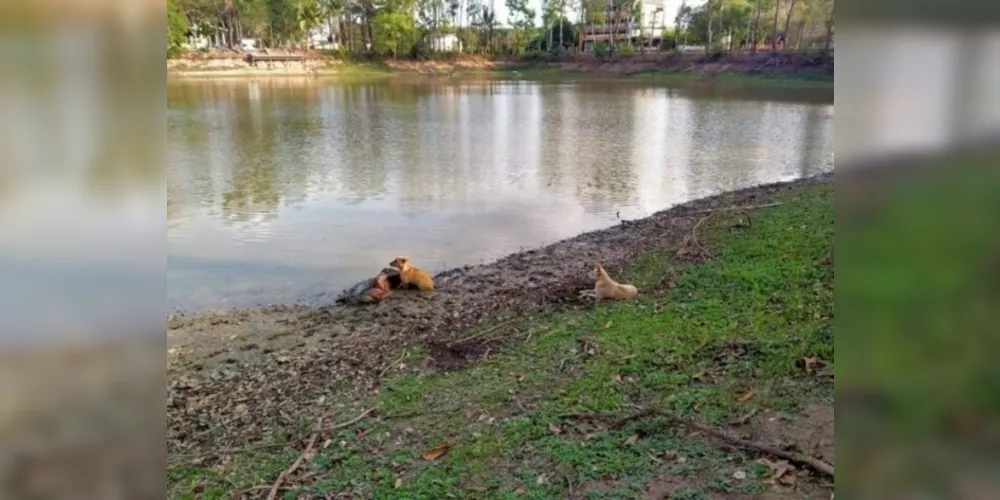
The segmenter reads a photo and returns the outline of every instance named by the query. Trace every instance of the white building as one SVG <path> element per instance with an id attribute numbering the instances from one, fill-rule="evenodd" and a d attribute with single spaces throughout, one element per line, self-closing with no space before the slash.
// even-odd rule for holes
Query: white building
<path id="1" fill-rule="evenodd" d="M 659 36 L 665 27 L 669 27 L 673 25 L 673 19 L 667 19 L 665 5 L 668 0 L 641 0 L 641 17 L 639 21 L 639 26 L 633 27 L 633 37 L 646 36 L 644 37 L 654 38 Z"/>
<path id="2" fill-rule="evenodd" d="M 461 40 L 454 34 L 437 34 L 435 35 L 428 35 L 427 38 L 428 45 L 432 51 L 439 52 L 457 52 L 461 51 L 462 45 Z"/>

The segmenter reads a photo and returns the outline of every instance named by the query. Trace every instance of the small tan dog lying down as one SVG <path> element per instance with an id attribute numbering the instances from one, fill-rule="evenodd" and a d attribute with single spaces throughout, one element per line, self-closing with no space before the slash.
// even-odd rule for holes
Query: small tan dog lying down
<path id="1" fill-rule="evenodd" d="M 612 299 L 617 300 L 631 299 L 636 297 L 638 292 L 636 287 L 630 284 L 621 284 L 617 282 L 608 275 L 602 264 L 598 262 L 590 276 L 596 281 L 593 290 L 584 290 L 580 292 L 580 296 L 591 296 L 596 300 Z"/>

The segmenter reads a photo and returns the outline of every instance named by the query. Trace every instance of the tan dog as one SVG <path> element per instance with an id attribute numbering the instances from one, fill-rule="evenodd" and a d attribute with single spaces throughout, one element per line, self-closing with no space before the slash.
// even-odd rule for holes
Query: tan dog
<path id="1" fill-rule="evenodd" d="M 584 290 L 581 295 L 593 296 L 597 300 L 602 300 L 607 299 L 618 300 L 631 299 L 636 297 L 638 293 L 637 288 L 630 284 L 620 284 L 608 275 L 601 262 L 595 264 L 595 268 L 591 275 L 595 280 L 595 285 L 593 290 Z"/>
<path id="2" fill-rule="evenodd" d="M 399 270 L 400 278 L 401 282 L 400 287 L 402 288 L 412 284 L 416 286 L 421 291 L 434 291 L 434 285 L 432 277 L 426 272 L 411 265 L 408 259 L 404 257 L 396 257 L 389 265 Z"/>

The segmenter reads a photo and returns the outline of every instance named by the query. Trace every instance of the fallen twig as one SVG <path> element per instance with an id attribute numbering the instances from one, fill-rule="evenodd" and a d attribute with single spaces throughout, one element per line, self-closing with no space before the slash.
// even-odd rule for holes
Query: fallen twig
<path id="1" fill-rule="evenodd" d="M 408 355 L 408 351 L 404 349 L 403 354 L 395 361 L 386 365 L 379 373 L 377 378 L 380 379 L 394 366 L 398 364 Z"/>
<path id="2" fill-rule="evenodd" d="M 256 445 L 238 448 L 222 448 L 196 454 L 182 455 L 178 458 L 188 460 L 235 453 L 243 453 L 266 449 L 287 447 L 293 445 L 297 440 L 284 443 L 275 443 Z M 369 414 L 377 409 L 377 407 L 373 407 L 366 410 L 356 417 L 346 422 L 328 427 L 319 429 L 315 432 L 329 432 L 351 426 L 361 420 Z"/>
<path id="3" fill-rule="evenodd" d="M 646 409 L 617 420 L 611 424 L 611 428 L 618 428 L 629 422 L 652 416 L 659 416 L 714 437 L 723 441 L 732 446 L 764 453 L 796 463 L 808 466 L 821 473 L 834 477 L 834 467 L 826 462 L 804 455 L 741 439 L 730 435 L 724 432 L 672 414 L 658 409 Z M 562 418 L 572 418 L 600 420 L 614 417 L 618 414 L 608 413 L 568 413 L 559 416 Z"/>
<path id="4" fill-rule="evenodd" d="M 275 481 L 272 486 L 268 495 L 267 500 L 275 500 L 284 480 L 298 469 L 312 451 L 315 445 L 320 432 L 322 421 L 322 416 L 317 423 L 318 430 L 313 433 L 305 449 L 289 468 L 282 472 Z"/>
<path id="5" fill-rule="evenodd" d="M 491 327 L 464 338 L 453 341 L 447 344 L 448 347 L 467 342 L 483 336 L 506 326 L 508 326 L 515 321 L 515 318 L 500 323 Z"/>
<path id="6" fill-rule="evenodd" d="M 688 212 L 690 214 L 706 214 L 718 212 L 739 211 L 743 211 L 766 208 L 776 207 L 784 204 L 784 202 L 775 202 L 766 204 L 743 206 L 732 206 Z"/>
<path id="7" fill-rule="evenodd" d="M 369 414 L 377 409 L 377 407 L 373 407 L 364 411 L 355 418 L 345 422 L 328 427 L 319 429 L 322 432 L 328 432 L 348 427 L 356 423 L 364 418 Z"/>

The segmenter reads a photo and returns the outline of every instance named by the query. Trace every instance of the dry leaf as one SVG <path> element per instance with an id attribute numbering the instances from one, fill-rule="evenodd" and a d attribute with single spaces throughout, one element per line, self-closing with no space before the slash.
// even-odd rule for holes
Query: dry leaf
<path id="1" fill-rule="evenodd" d="M 797 476 L 792 473 L 786 473 L 779 478 L 779 482 L 785 485 L 789 486 L 793 486 L 796 482 Z"/>
<path id="2" fill-rule="evenodd" d="M 613 380 L 616 382 L 620 383 L 622 382 L 622 378 L 620 374 L 617 374 L 613 376 Z"/>
<path id="3" fill-rule="evenodd" d="M 630 436 L 625 440 L 624 445 L 629 446 L 634 444 L 638 441 L 639 437 L 639 435 L 638 434 L 634 434 Z"/>
<path id="4" fill-rule="evenodd" d="M 732 477 L 738 480 L 741 480 L 746 479 L 747 475 L 745 471 L 737 469 L 733 474 Z"/>
<path id="5" fill-rule="evenodd" d="M 648 454 L 648 455 L 655 463 L 659 464 L 663 463 L 663 460 L 660 459 L 651 453 Z"/>
<path id="6" fill-rule="evenodd" d="M 687 459 L 686 457 L 682 456 L 678 456 L 676 460 L 677 462 L 681 464 L 686 463 Z"/>
<path id="7" fill-rule="evenodd" d="M 426 460 L 430 461 L 435 460 L 439 458 L 448 452 L 452 448 L 448 445 L 442 445 L 427 450 L 423 452 L 422 457 Z"/>
<path id="8" fill-rule="evenodd" d="M 402 485 L 403 483 L 403 479 L 401 478 L 396 478 L 395 480 L 394 487 L 395 489 L 399 489 Z"/>
<path id="9" fill-rule="evenodd" d="M 514 491 L 515 495 L 522 495 L 527 492 L 526 491 L 525 488 L 521 487 L 519 487 Z"/>
<path id="10" fill-rule="evenodd" d="M 547 479 L 546 474 L 542 474 L 538 476 L 536 480 L 536 484 L 541 485 L 546 483 Z"/>
<path id="11" fill-rule="evenodd" d="M 781 460 L 773 462 L 763 458 L 758 460 L 758 462 L 768 466 L 772 473 L 770 477 L 765 481 L 769 484 L 774 484 L 779 481 L 785 484 L 794 484 L 795 479 L 791 479 L 790 483 L 782 478 L 790 473 L 793 477 L 795 469 L 788 461 Z"/>
<path id="12" fill-rule="evenodd" d="M 604 329 L 607 329 L 611 327 L 612 325 L 612 321 L 609 320 L 604 326 Z"/>
<path id="13" fill-rule="evenodd" d="M 678 457 L 678 453 L 677 450 L 670 450 L 666 452 L 665 451 L 664 458 L 668 460 L 674 460 Z"/>
<path id="14" fill-rule="evenodd" d="M 752 389 L 738 399 L 738 402 L 742 403 L 747 401 L 752 398 L 756 395 L 756 391 Z"/>
<path id="15" fill-rule="evenodd" d="M 549 429 L 552 433 L 556 434 L 560 434 L 562 431 L 562 429 L 555 425 L 556 424 L 549 424 Z"/>

